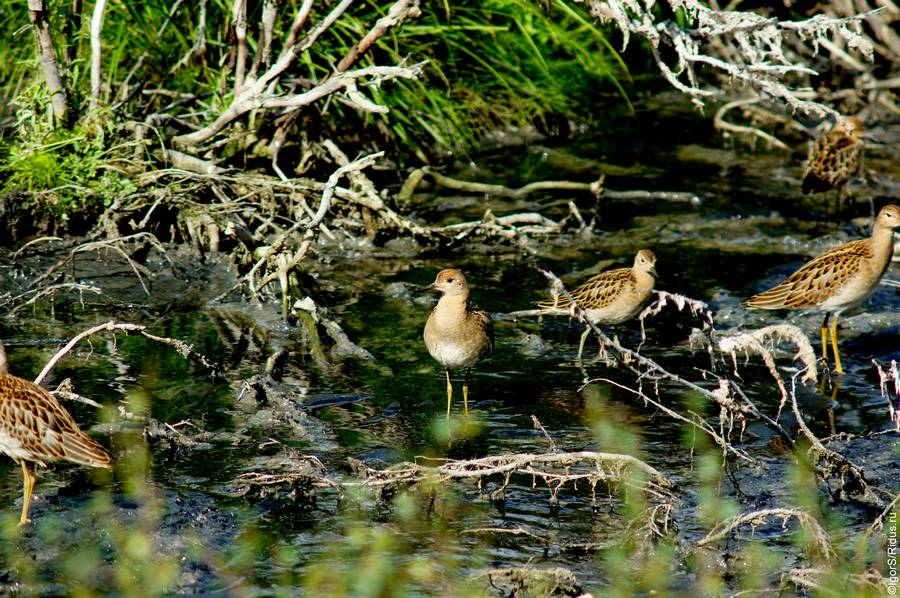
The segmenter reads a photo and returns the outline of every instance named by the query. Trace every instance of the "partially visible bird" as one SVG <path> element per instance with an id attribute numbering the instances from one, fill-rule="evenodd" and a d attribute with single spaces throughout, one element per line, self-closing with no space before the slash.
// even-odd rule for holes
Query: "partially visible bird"
<path id="1" fill-rule="evenodd" d="M 804 194 L 824 192 L 834 189 L 837 193 L 837 207 L 840 208 L 840 195 L 843 187 L 862 167 L 864 151 L 864 143 L 860 138 L 864 131 L 864 125 L 859 118 L 851 116 L 839 118 L 829 131 L 820 136 L 810 149 L 804 171 L 802 190 Z"/>
<path id="2" fill-rule="evenodd" d="M 870 238 L 845 243 L 822 254 L 807 263 L 781 283 L 744 301 L 745 305 L 752 308 L 773 309 L 795 309 L 814 308 L 826 313 L 821 330 L 823 360 L 827 360 L 827 339 L 826 332 L 831 317 L 830 335 L 837 374 L 843 374 L 838 348 L 837 331 L 838 316 L 861 304 L 872 294 L 889 266 L 893 253 L 893 230 L 900 227 L 900 205 L 887 205 L 881 209 L 876 219 L 875 226 Z"/>
<path id="3" fill-rule="evenodd" d="M 596 324 L 618 324 L 637 316 L 652 296 L 657 277 L 655 253 L 648 249 L 643 249 L 637 252 L 632 267 L 615 269 L 595 275 L 571 292 L 571 296 L 586 313 L 588 318 Z M 538 305 L 543 313 L 550 315 L 562 315 L 570 313 L 571 302 L 565 295 L 552 300 L 540 301 Z M 589 326 L 583 334 L 579 342 L 578 359 L 582 356 L 583 348 L 590 331 Z"/>
<path id="4" fill-rule="evenodd" d="M 433 358 L 445 368 L 447 383 L 447 414 L 449 418 L 452 399 L 451 369 L 465 369 L 463 388 L 464 407 L 467 413 L 468 385 L 469 370 L 492 353 L 494 342 L 493 324 L 490 315 L 469 302 L 470 290 L 467 279 L 459 269 L 444 269 L 437 274 L 435 281 L 424 289 L 440 291 L 442 295 L 426 321 L 423 336 L 426 347 Z"/>
<path id="5" fill-rule="evenodd" d="M 46 467 L 46 463 L 62 459 L 93 467 L 110 468 L 110 457 L 103 447 L 83 433 L 72 417 L 58 401 L 43 388 L 29 381 L 10 374 L 7 356 L 4 347 L 0 342 L 0 451 L 20 463 L 23 473 L 23 502 L 19 526 L 30 523 L 28 514 L 36 477 L 36 466 Z"/>

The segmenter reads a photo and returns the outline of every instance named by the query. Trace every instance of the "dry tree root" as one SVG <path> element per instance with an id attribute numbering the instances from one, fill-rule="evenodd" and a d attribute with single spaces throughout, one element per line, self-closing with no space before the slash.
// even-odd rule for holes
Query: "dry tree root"
<path id="1" fill-rule="evenodd" d="M 55 312 L 56 296 L 60 294 L 75 291 L 78 295 L 83 306 L 85 293 L 102 294 L 102 290 L 97 286 L 78 283 L 59 283 L 28 290 L 15 296 L 10 296 L 0 302 L 0 309 L 7 310 L 10 315 L 15 315 L 20 311 L 45 299 L 49 299 L 51 307 L 51 315 Z"/>
<path id="2" fill-rule="evenodd" d="M 703 538 L 696 543 L 701 547 L 706 546 L 724 538 L 731 532 L 745 525 L 749 526 L 753 532 L 771 518 L 780 518 L 782 522 L 782 529 L 787 531 L 787 523 L 789 519 L 794 518 L 808 535 L 811 549 L 824 558 L 830 559 L 836 555 L 829 534 L 814 517 L 804 510 L 788 508 L 775 508 L 755 511 L 735 516 L 718 524 Z"/>
<path id="3" fill-rule="evenodd" d="M 155 249 L 167 260 L 174 274 L 180 273 L 164 247 L 155 235 L 147 232 L 137 232 L 133 234 L 86 242 L 78 245 L 69 251 L 68 255 L 51 266 L 42 274 L 36 277 L 30 282 L 29 286 L 32 290 L 45 282 L 55 278 L 66 277 L 65 273 L 59 273 L 62 269 L 68 266 L 69 270 L 74 272 L 76 255 L 81 253 L 104 250 L 110 250 L 116 253 L 127 263 L 138 280 L 146 295 L 150 296 L 150 290 L 146 284 L 150 276 L 148 269 L 133 258 L 134 254 L 141 251 L 146 247 Z M 45 295 L 47 290 L 66 284 L 71 286 L 80 284 L 75 281 L 71 283 L 51 284 L 44 287 L 40 292 Z M 28 243 L 16 252 L 16 257 L 20 256 L 26 248 L 34 245 Z"/>
<path id="4" fill-rule="evenodd" d="M 515 189 L 500 185 L 460 180 L 443 175 L 426 166 L 414 170 L 407 178 L 398 194 L 397 200 L 402 203 L 409 202 L 424 177 L 429 176 L 438 186 L 469 193 L 514 199 L 518 199 L 537 192 L 562 190 L 589 193 L 598 199 L 627 200 L 645 199 L 689 203 L 694 206 L 699 206 L 702 202 L 697 195 L 685 192 L 632 190 L 626 191 L 616 191 L 605 188 L 605 175 L 601 175 L 596 181 L 589 183 L 573 181 L 540 181 L 530 183 Z"/>
<path id="5" fill-rule="evenodd" d="M 782 575 L 780 592 L 792 591 L 788 589 L 793 587 L 796 592 L 815 590 L 819 590 L 825 595 L 841 595 L 845 596 L 860 595 L 870 595 L 887 596 L 892 595 L 888 579 L 876 570 L 872 569 L 862 574 L 854 573 L 846 574 L 841 580 L 843 584 L 837 587 L 833 586 L 835 579 L 834 571 L 825 567 L 810 567 L 806 568 L 794 568 Z"/>
<path id="6" fill-rule="evenodd" d="M 478 575 L 478 578 L 485 579 L 491 587 L 504 596 L 567 596 L 575 598 L 588 598 L 592 596 L 584 592 L 575 575 L 568 569 L 561 567 L 548 568 L 526 567 L 492 569 Z"/>
<path id="7" fill-rule="evenodd" d="M 887 492 L 869 482 L 863 468 L 843 455 L 824 446 L 811 430 L 805 422 L 796 399 L 796 376 L 792 381 L 790 396 L 792 409 L 802 434 L 810 444 L 809 453 L 812 457 L 811 461 L 817 472 L 826 485 L 828 491 L 834 498 L 844 500 L 855 500 L 863 504 L 882 510 L 890 496 Z M 838 482 L 837 490 L 833 490 L 828 482 L 835 478 Z"/>
<path id="8" fill-rule="evenodd" d="M 818 376 L 815 352 L 809 339 L 798 327 L 788 324 L 769 326 L 753 331 L 719 339 L 718 348 L 721 352 L 731 357 L 734 375 L 739 378 L 737 367 L 737 353 L 742 352 L 748 360 L 750 354 L 755 354 L 760 356 L 776 383 L 781 395 L 778 411 L 774 419 L 777 420 L 788 398 L 788 392 L 783 379 L 776 368 L 775 359 L 769 346 L 769 341 L 773 344 L 783 341 L 788 341 L 794 344 L 797 348 L 795 359 L 802 363 L 804 372 L 801 381 L 815 383 Z"/>
<path id="9" fill-rule="evenodd" d="M 244 472 L 231 481 L 233 490 L 236 496 L 251 496 L 261 498 L 286 496 L 293 503 L 307 503 L 314 502 L 317 488 L 341 488 L 338 483 L 329 480 L 327 469 L 316 456 L 300 455 L 289 452 L 276 458 L 267 457 L 264 464 L 260 463 L 260 468 L 266 468 L 265 472 L 256 470 Z"/>
<path id="10" fill-rule="evenodd" d="M 559 493 L 567 487 L 576 492 L 580 485 L 591 492 L 593 508 L 597 508 L 597 488 L 623 487 L 641 492 L 650 500 L 646 520 L 640 526 L 642 537 L 666 535 L 670 528 L 669 519 L 673 505 L 677 500 L 673 493 L 675 485 L 659 471 L 633 456 L 590 451 L 558 452 L 494 455 L 481 458 L 453 460 L 418 457 L 415 462 L 402 462 L 383 469 L 373 468 L 358 460 L 349 459 L 351 469 L 359 479 L 337 480 L 327 473 L 316 458 L 290 454 L 272 464 L 263 459 L 258 467 L 237 477 L 232 483 L 242 493 L 250 492 L 251 485 L 255 495 L 261 492 L 272 493 L 288 485 L 292 493 L 299 484 L 311 491 L 320 488 L 334 489 L 342 495 L 353 489 L 375 490 L 381 498 L 392 497 L 397 490 L 418 485 L 428 488 L 452 483 L 473 482 L 479 493 L 494 501 L 502 501 L 513 476 L 529 478 L 531 489 L 546 488 L 551 506 L 558 505 Z M 490 479 L 497 479 L 497 487 L 488 493 L 484 484 Z M 318 469 L 312 470 L 303 464 L 308 460 L 314 461 Z M 293 469 L 291 463 L 300 465 Z"/>

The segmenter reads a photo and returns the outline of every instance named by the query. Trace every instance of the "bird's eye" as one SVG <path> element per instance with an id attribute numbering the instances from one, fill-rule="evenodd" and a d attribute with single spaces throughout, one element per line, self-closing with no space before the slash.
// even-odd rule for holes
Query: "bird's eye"
<path id="1" fill-rule="evenodd" d="M 454 278 L 448 278 L 447 282 L 450 283 L 454 282 Z"/>

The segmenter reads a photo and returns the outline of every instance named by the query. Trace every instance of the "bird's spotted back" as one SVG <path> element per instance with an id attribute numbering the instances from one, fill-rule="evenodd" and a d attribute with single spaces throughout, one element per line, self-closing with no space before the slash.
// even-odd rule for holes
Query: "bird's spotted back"
<path id="1" fill-rule="evenodd" d="M 633 289 L 636 285 L 636 278 L 631 268 L 620 268 L 595 275 L 569 294 L 585 309 L 599 309 L 609 305 L 625 290 Z M 538 302 L 539 307 L 543 309 L 566 309 L 571 306 L 571 302 L 566 296 L 560 296 L 557 301 L 549 300 Z"/>
<path id="2" fill-rule="evenodd" d="M 862 260 L 872 258 L 874 254 L 870 240 L 858 240 L 843 245 L 821 255 L 807 263 L 781 283 L 769 290 L 748 299 L 745 304 L 750 307 L 774 309 L 781 308 L 803 308 L 812 307 L 825 301 L 837 293 L 859 269 L 859 265 Z"/>
<path id="3" fill-rule="evenodd" d="M 803 193 L 821 192 L 840 187 L 846 184 L 861 167 L 864 145 L 862 141 L 841 130 L 829 132 L 817 140 L 809 153 L 806 171 L 803 182 Z"/>

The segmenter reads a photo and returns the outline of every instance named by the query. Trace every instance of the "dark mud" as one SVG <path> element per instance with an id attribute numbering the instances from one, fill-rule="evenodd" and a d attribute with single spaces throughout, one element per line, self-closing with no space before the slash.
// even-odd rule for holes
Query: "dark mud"
<path id="1" fill-rule="evenodd" d="M 474 373 L 466 438 L 447 446 L 443 376 L 420 341 L 431 299 L 416 290 L 449 264 L 465 270 L 479 306 L 496 313 L 527 309 L 548 292 L 539 268 L 549 268 L 571 285 L 611 265 L 629 265 L 635 250 L 649 246 L 657 255 L 662 288 L 709 302 L 720 334 L 776 323 L 783 314 L 746 311 L 739 300 L 767 287 L 828 246 L 867 235 L 868 197 L 896 194 L 896 172 L 881 171 L 876 187 L 857 184 L 839 217 L 829 215 L 830 200 L 799 196 L 800 156 L 755 154 L 723 144 L 700 118 L 685 110 L 666 115 L 645 111 L 598 135 L 584 135 L 559 148 L 542 141 L 468 157 L 455 176 L 516 186 L 538 179 L 590 179 L 605 171 L 609 188 L 691 191 L 704 198 L 701 206 L 655 202 L 594 202 L 590 197 L 539 196 L 513 201 L 417 193 L 406 210 L 433 223 L 477 219 L 488 206 L 498 215 L 528 210 L 560 217 L 569 198 L 598 221 L 592 233 L 537 240 L 526 250 L 508 245 L 469 246 L 450 255 L 422 256 L 407 241 L 376 248 L 364 243 L 327 247 L 308 269 L 318 282 L 317 297 L 355 342 L 375 355 L 373 361 L 311 355 L 304 327 L 282 323 L 277 305 L 215 304 L 210 301 L 232 285 L 236 276 L 220 259 L 201 263 L 185 248 L 169 248 L 177 270 L 158 256 L 148 255 L 150 295 L 144 292 L 130 267 L 112 253 L 79 256 L 74 269 L 80 281 L 101 288 L 101 295 L 61 293 L 0 321 L 15 373 L 32 378 L 64 341 L 92 324 L 114 319 L 148 325 L 155 334 L 186 340 L 218 365 L 219 377 L 144 338 L 103 336 L 64 359 L 47 382 L 51 387 L 71 376 L 78 392 L 105 405 L 102 411 L 73 402 L 66 406 L 111 449 L 116 462 L 133 465 L 106 476 L 63 465 L 42 471 L 31 513 L 36 525 L 17 541 L 15 549 L 33 555 L 36 577 L 24 578 L 15 558 L 7 555 L 0 578 L 8 591 L 53 595 L 70 589 L 78 546 L 100 542 L 92 562 L 99 572 L 88 587 L 113 594 L 115 563 L 123 558 L 115 529 L 141 529 L 147 543 L 128 558 L 157 555 L 173 569 L 164 576 L 175 593 L 267 595 L 291 591 L 313 564 L 349 542 L 346 525 L 393 526 L 391 509 L 368 497 L 347 512 L 338 493 L 321 488 L 313 502 L 285 492 L 260 496 L 232 483 L 242 472 L 291 467 L 298 455 L 315 455 L 334 479 L 352 477 L 348 457 L 379 468 L 421 455 L 461 458 L 492 454 L 549 450 L 547 441 L 530 419 L 536 415 L 561 450 L 634 451 L 677 483 L 681 504 L 672 515 L 679 543 L 693 543 L 710 530 L 702 516 L 699 471 L 679 425 L 611 384 L 582 385 L 586 377 L 610 377 L 629 384 L 628 377 L 592 357 L 581 367 L 574 361 L 581 326 L 563 319 L 498 321 L 495 354 Z M 569 568 L 587 590 L 600 591 L 608 580 L 596 557 L 571 548 L 578 543 L 616 543 L 624 523 L 619 499 L 606 495 L 592 508 L 590 492 L 563 491 L 558 509 L 551 509 L 547 490 L 514 478 L 501 506 L 470 485 L 459 485 L 437 511 L 441 531 L 456 538 L 450 548 L 408 532 L 420 555 L 433 551 L 441 567 L 465 576 L 528 563 Z M 840 323 L 845 374 L 837 388 L 803 390 L 803 417 L 821 439 L 834 433 L 864 434 L 892 429 L 871 361 L 900 360 L 900 289 L 882 284 L 867 305 Z M 741 437 L 741 446 L 762 465 L 738 468 L 719 491 L 745 510 L 797 504 L 790 483 L 792 459 L 772 448 L 772 431 L 752 423 Z M 686 342 L 697 320 L 669 309 L 649 322 L 642 353 L 680 372 L 695 372 L 708 361 Z M 892 493 L 900 491 L 896 434 L 831 445 L 864 466 L 871 480 Z M 15 296 L 57 256 L 33 252 L 14 262 L 5 250 L 0 269 L 3 296 Z M 760 361 L 741 368 L 746 392 L 772 414 L 780 397 Z M 784 539 L 780 519 L 757 528 L 754 538 L 780 553 L 786 569 L 802 560 L 797 547 Z M 1 460 L 0 503 L 11 518 L 22 490 L 17 465 Z M 866 527 L 874 515 L 851 503 L 827 504 L 855 532 Z M 549 545 L 495 533 L 456 535 L 479 527 L 518 527 L 554 541 Z M 819 314 L 786 314 L 818 344 Z M 640 329 L 634 322 L 615 331 L 626 346 L 639 345 Z M 676 407 L 690 400 L 683 388 L 665 387 L 662 395 Z M 682 568 L 672 571 L 673 587 L 688 586 L 693 574 Z M 785 352 L 778 361 L 787 379 L 797 370 Z M 134 459 L 143 463 L 142 490 L 134 490 Z M 269 356 L 282 352 L 274 376 L 264 373 Z M 141 433 L 148 417 L 159 422 L 158 434 Z M 234 547 L 247 545 L 261 548 L 254 560 Z M 867 165 L 891 165 L 875 150 Z M 783 410 L 782 425 L 797 429 L 789 409 Z M 168 433 L 164 425 L 188 421 L 176 427 L 184 438 Z M 445 594 L 448 590 L 421 585 L 419 592 Z M 597 426 L 598 416 L 607 428 L 628 433 L 609 435 Z M 596 352 L 595 339 L 588 340 L 587 356 Z M 900 279 L 896 266 L 886 278 Z"/>

